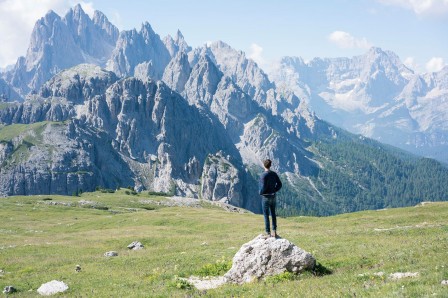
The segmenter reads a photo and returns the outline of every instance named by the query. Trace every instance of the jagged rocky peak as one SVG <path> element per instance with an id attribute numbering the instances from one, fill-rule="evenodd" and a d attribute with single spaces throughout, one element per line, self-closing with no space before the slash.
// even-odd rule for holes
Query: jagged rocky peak
<path id="1" fill-rule="evenodd" d="M 25 58 L 19 58 L 14 69 L 7 76 L 9 83 L 19 90 L 22 96 L 39 89 L 39 87 L 54 75 L 60 71 L 82 63 L 91 63 L 103 66 L 111 54 L 118 34 L 118 29 L 106 20 L 108 19 L 103 15 L 97 12 L 95 22 L 83 11 L 80 5 L 70 9 L 63 19 L 51 10 L 35 24 L 31 37 L 30 44 Z"/>
<path id="2" fill-rule="evenodd" d="M 206 47 L 207 54 L 211 57 L 212 61 L 216 64 L 223 73 L 228 76 L 246 93 L 255 99 L 259 103 L 263 105 L 265 104 L 268 91 L 276 87 L 275 86 L 264 72 L 253 60 L 246 58 L 244 52 L 235 50 L 227 44 L 221 41 L 216 41 Z"/>
<path id="3" fill-rule="evenodd" d="M 203 52 L 197 63 L 192 70 L 189 78 L 185 85 L 185 89 L 184 94 L 191 104 L 196 104 L 202 102 L 209 106 L 212 102 L 213 96 L 221 79 L 223 74 L 216 66 L 212 61 L 209 56 L 204 53 Z"/>
<path id="4" fill-rule="evenodd" d="M 74 103 L 82 103 L 86 99 L 88 99 L 96 95 L 103 95 L 108 87 L 118 80 L 117 76 L 112 72 L 102 69 L 98 66 L 89 64 L 81 64 L 72 68 L 62 71 L 51 79 L 40 88 L 39 95 L 45 98 L 52 97 L 62 97 Z"/>
<path id="5" fill-rule="evenodd" d="M 365 55 L 361 56 L 361 61 L 363 61 L 365 71 L 369 71 L 370 67 L 370 73 L 378 71 L 384 71 L 388 77 L 395 80 L 399 80 L 403 77 L 407 78 L 414 74 L 412 70 L 408 68 L 402 63 L 400 59 L 394 52 L 390 51 L 384 51 L 380 48 L 372 47 Z"/>
<path id="6" fill-rule="evenodd" d="M 105 31 L 106 35 L 110 37 L 110 42 L 114 43 L 117 41 L 119 34 L 119 29 L 111 23 L 109 21 L 107 17 L 101 12 L 95 9 L 93 19 L 94 24 L 98 26 L 100 28 Z"/>
<path id="7" fill-rule="evenodd" d="M 188 60 L 188 55 L 182 51 L 179 51 L 171 60 L 165 69 L 162 80 L 172 89 L 180 93 L 184 91 L 184 88 L 192 70 Z"/>
<path id="8" fill-rule="evenodd" d="M 86 54 L 90 55 L 92 59 L 98 59 L 100 64 L 104 64 L 111 53 L 118 37 L 118 29 L 108 21 L 106 17 L 100 12 L 96 11 L 93 20 L 85 13 L 80 4 L 79 4 L 68 11 L 63 20 L 68 26 L 75 41 Z"/>
<path id="9" fill-rule="evenodd" d="M 63 69 L 69 62 L 62 60 L 75 60 L 75 63 L 80 61 L 81 55 L 74 50 L 75 46 L 74 40 L 59 15 L 57 15 L 54 11 L 50 10 L 46 15 L 37 21 L 33 29 L 26 57 L 26 71 L 30 71 L 36 68 L 36 64 L 40 64 L 41 60 L 46 60 L 50 62 L 62 64 L 60 69 Z M 61 48 L 66 51 L 64 54 L 54 51 L 53 47 Z M 42 71 L 49 71 L 52 69 L 42 69 Z"/>
<path id="10" fill-rule="evenodd" d="M 161 40 L 159 35 L 154 32 L 151 26 L 148 22 L 144 22 L 139 32 L 135 29 L 128 31 L 122 31 L 119 36 L 115 48 L 112 53 L 111 57 L 107 63 L 107 68 L 122 77 L 135 75 L 135 68 L 144 63 L 143 69 L 146 69 L 147 75 L 151 78 L 157 80 L 161 79 L 165 68 L 168 64 L 171 58 L 170 54 L 165 45 Z M 139 72 L 143 71 L 140 67 Z"/>
<path id="11" fill-rule="evenodd" d="M 163 40 L 164 43 L 169 52 L 171 57 L 174 57 L 179 51 L 182 52 L 187 53 L 191 51 L 191 48 L 185 40 L 183 35 L 180 30 L 178 30 L 174 38 L 169 35 L 166 36 Z"/>

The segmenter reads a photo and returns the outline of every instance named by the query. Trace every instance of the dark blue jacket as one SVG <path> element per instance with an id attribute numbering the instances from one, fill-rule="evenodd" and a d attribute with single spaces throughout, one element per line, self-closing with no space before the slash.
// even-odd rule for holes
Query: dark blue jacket
<path id="1" fill-rule="evenodd" d="M 261 195 L 268 196 L 272 196 L 281 189 L 282 185 L 282 183 L 279 178 L 277 174 L 273 171 L 264 171 L 260 178 L 259 183 L 259 194 Z"/>

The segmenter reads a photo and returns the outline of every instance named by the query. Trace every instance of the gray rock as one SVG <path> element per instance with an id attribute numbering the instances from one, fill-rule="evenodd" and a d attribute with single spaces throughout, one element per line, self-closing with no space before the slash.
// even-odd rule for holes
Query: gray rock
<path id="1" fill-rule="evenodd" d="M 183 52 L 186 53 L 192 50 L 191 49 L 191 48 L 187 43 L 184 38 L 184 37 L 180 31 L 181 30 L 178 30 L 175 37 L 174 38 L 169 35 L 167 35 L 163 40 L 163 44 L 164 42 L 165 46 L 170 54 L 171 58 L 172 57 L 176 56 L 179 52 Z"/>
<path id="2" fill-rule="evenodd" d="M 191 72 L 191 68 L 188 61 L 188 56 L 183 52 L 178 52 L 176 56 L 174 56 L 165 69 L 162 80 L 172 89 L 180 93 L 182 93 L 187 82 Z"/>
<path id="3" fill-rule="evenodd" d="M 43 296 L 48 296 L 64 292 L 69 288 L 65 283 L 61 281 L 54 280 L 47 283 L 41 285 L 37 290 L 38 293 Z"/>
<path id="4" fill-rule="evenodd" d="M 111 251 L 104 253 L 104 256 L 109 257 L 113 257 L 118 256 L 118 253 L 114 251 Z"/>
<path id="5" fill-rule="evenodd" d="M 233 258 L 233 263 L 232 267 L 224 276 L 228 282 L 236 283 L 240 284 L 263 278 L 267 276 L 277 275 L 284 272 L 300 273 L 306 270 L 310 270 L 314 269 L 316 262 L 315 258 L 309 253 L 296 246 L 287 240 L 270 237 L 265 239 L 261 234 L 251 241 L 243 245 Z"/>
<path id="6" fill-rule="evenodd" d="M 11 286 L 5 286 L 4 291 L 3 289 L 3 293 L 8 294 L 9 294 L 17 292 L 17 289 L 15 287 Z"/>
<path id="7" fill-rule="evenodd" d="M 0 78 L 0 103 L 5 102 L 20 101 L 18 102 L 23 101 L 23 98 L 16 92 L 15 91 L 12 86 L 7 83 L 4 79 Z"/>
<path id="8" fill-rule="evenodd" d="M 136 250 L 140 250 L 144 248 L 144 246 L 141 242 L 135 241 L 133 242 L 126 247 L 129 249 Z"/>
<path id="9" fill-rule="evenodd" d="M 121 77 L 131 76 L 135 75 L 135 67 L 144 62 L 151 62 L 151 69 L 150 71 L 152 79 L 158 80 L 162 78 L 164 70 L 171 58 L 170 54 L 164 44 L 161 40 L 159 35 L 154 32 L 151 26 L 148 22 L 145 22 L 139 32 L 137 30 L 123 31 L 120 34 L 110 59 L 107 63 L 107 69 L 112 71 Z"/>
<path id="10" fill-rule="evenodd" d="M 397 272 L 389 275 L 389 279 L 396 280 L 404 278 L 414 278 L 419 276 L 419 272 Z"/>
<path id="11" fill-rule="evenodd" d="M 219 152 L 215 155 L 208 155 L 205 161 L 201 179 L 202 181 L 200 192 L 200 195 L 202 199 L 214 201 L 220 201 L 224 199 L 225 203 L 230 203 L 236 206 L 243 206 L 243 186 L 239 171 L 229 160 L 224 157 L 222 152 Z"/>

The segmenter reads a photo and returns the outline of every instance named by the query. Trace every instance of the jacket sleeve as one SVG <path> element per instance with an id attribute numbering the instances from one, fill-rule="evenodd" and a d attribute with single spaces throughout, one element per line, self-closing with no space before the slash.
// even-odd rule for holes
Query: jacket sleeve
<path id="1" fill-rule="evenodd" d="M 264 175 L 261 175 L 260 179 L 259 180 L 259 193 L 261 196 L 264 192 L 265 183 L 264 182 Z"/>
<path id="2" fill-rule="evenodd" d="M 279 177 L 278 176 L 277 174 L 276 177 L 276 181 L 275 192 L 278 192 L 282 187 L 282 183 Z"/>

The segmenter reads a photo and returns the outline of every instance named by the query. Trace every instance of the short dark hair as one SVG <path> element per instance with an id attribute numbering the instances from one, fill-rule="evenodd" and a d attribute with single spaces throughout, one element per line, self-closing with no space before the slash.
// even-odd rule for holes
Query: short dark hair
<path id="1" fill-rule="evenodd" d="M 269 159 L 265 159 L 263 163 L 265 168 L 268 169 L 271 167 L 272 161 Z"/>

